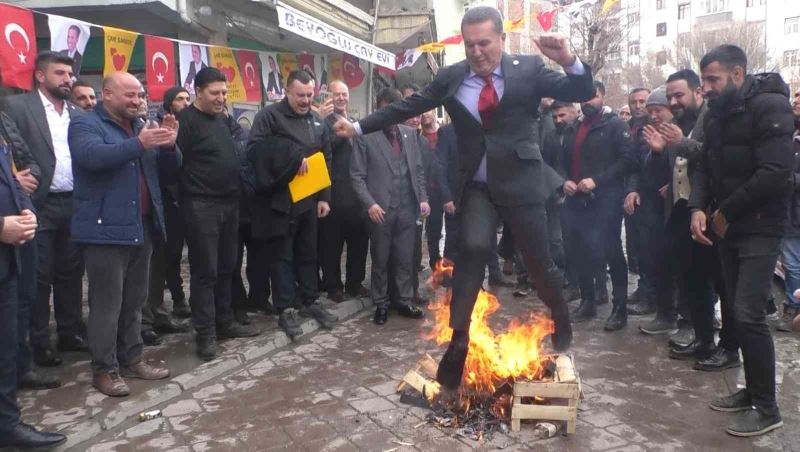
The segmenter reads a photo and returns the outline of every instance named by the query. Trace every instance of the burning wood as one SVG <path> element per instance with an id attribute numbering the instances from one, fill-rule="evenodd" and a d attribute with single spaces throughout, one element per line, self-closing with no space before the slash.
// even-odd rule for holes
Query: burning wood
<path id="1" fill-rule="evenodd" d="M 552 320 L 535 312 L 523 321 L 512 320 L 503 333 L 496 334 L 489 325 L 490 318 L 500 307 L 498 300 L 490 293 L 480 290 L 472 314 L 469 334 L 470 342 L 462 384 L 458 392 L 444 390 L 434 379 L 439 365 L 427 354 L 405 376 L 397 388 L 407 400 L 414 397 L 406 397 L 410 388 L 422 395 L 424 402 L 434 410 L 427 420 L 440 427 L 455 428 L 456 434 L 478 440 L 497 431 L 508 431 L 510 422 L 513 430 L 518 430 L 521 419 L 563 420 L 568 422 L 568 431 L 573 432 L 580 382 L 572 359 L 565 355 L 553 356 L 543 352 L 542 341 L 555 331 Z M 451 291 L 439 291 L 435 302 L 430 306 L 435 316 L 430 331 L 425 337 L 442 346 L 451 340 L 452 330 L 449 326 Z M 446 275 L 452 274 L 453 266 L 447 262 L 438 264 L 429 282 L 436 290 Z M 567 406 L 550 406 L 552 398 L 567 398 Z"/>

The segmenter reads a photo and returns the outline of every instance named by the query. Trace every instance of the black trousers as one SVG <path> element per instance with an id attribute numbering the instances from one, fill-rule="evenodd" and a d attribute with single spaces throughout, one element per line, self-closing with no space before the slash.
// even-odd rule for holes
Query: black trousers
<path id="1" fill-rule="evenodd" d="M 30 331 L 31 307 L 36 302 L 37 276 L 36 270 L 37 264 L 37 247 L 35 239 L 19 247 L 21 266 L 18 277 L 18 311 L 17 318 L 18 340 L 17 363 L 17 373 L 21 376 L 31 370 L 33 365 L 32 352 L 29 335 Z"/>
<path id="2" fill-rule="evenodd" d="M 753 235 L 719 240 L 718 245 L 724 279 L 730 299 L 735 334 L 742 351 L 746 384 L 746 388 L 755 407 L 771 413 L 777 410 L 776 395 L 774 343 L 766 319 L 766 301 L 770 295 L 772 277 L 780 246 L 780 237 Z"/>
<path id="3" fill-rule="evenodd" d="M 232 306 L 234 310 L 245 309 L 249 307 L 265 307 L 269 303 L 270 289 L 269 279 L 270 273 L 270 265 L 269 256 L 265 254 L 263 243 L 252 238 L 250 223 L 240 224 L 238 237 L 237 260 L 233 275 L 232 292 Z M 244 252 L 246 247 L 247 253 L 247 264 L 245 272 L 249 288 L 249 292 L 245 289 L 241 271 L 244 261 Z"/>
<path id="4" fill-rule="evenodd" d="M 272 260 L 271 271 L 273 305 L 279 313 L 286 309 L 313 303 L 318 297 L 318 266 L 317 255 L 318 221 L 315 207 L 304 212 L 294 215 L 290 222 L 288 235 L 277 239 L 271 240 L 265 244 L 266 251 Z"/>
<path id="5" fill-rule="evenodd" d="M 631 216 L 626 215 L 624 218 L 624 225 L 626 233 L 626 241 L 625 246 L 629 267 L 634 266 L 638 266 L 639 262 L 639 237 L 638 226 L 635 215 Z"/>
<path id="6" fill-rule="evenodd" d="M 562 295 L 563 276 L 553 262 L 549 248 L 545 208 L 543 204 L 510 207 L 497 205 L 491 198 L 485 184 L 472 182 L 468 185 L 464 192 L 461 203 L 462 217 L 470 220 L 460 223 L 460 245 L 459 254 L 455 265 L 451 309 L 450 326 L 457 330 L 468 330 L 472 311 L 484 278 L 484 269 L 492 249 L 491 243 L 496 240 L 496 229 L 500 218 L 504 219 L 510 226 L 516 240 L 516 247 L 522 254 L 539 296 L 551 310 L 554 319 L 558 323 L 569 320 L 567 306 Z"/>
<path id="7" fill-rule="evenodd" d="M 459 230 L 458 211 L 452 215 L 445 213 L 444 217 L 445 231 L 445 243 L 443 256 L 453 262 L 454 262 L 458 253 L 458 234 Z"/>
<path id="8" fill-rule="evenodd" d="M 0 348 L 0 436 L 10 433 L 20 422 L 20 413 L 16 399 L 18 371 L 17 366 L 18 336 L 18 293 L 16 269 L 12 263 L 12 268 L 9 276 L 0 281 L 0 344 L 3 344 Z"/>
<path id="9" fill-rule="evenodd" d="M 150 261 L 149 289 L 147 299 L 142 308 L 142 330 L 152 330 L 155 325 L 168 323 L 170 319 L 164 303 L 165 276 L 167 264 L 166 257 L 166 243 L 160 236 L 154 234 L 152 246 L 152 253 Z"/>
<path id="10" fill-rule="evenodd" d="M 322 289 L 330 293 L 344 289 L 353 290 L 361 286 L 366 276 L 366 261 L 369 245 L 369 238 L 368 219 L 360 207 L 355 207 L 338 208 L 334 206 L 328 216 L 319 220 L 319 258 L 322 271 Z M 341 258 L 345 243 L 347 247 L 345 281 L 342 285 Z"/>
<path id="11" fill-rule="evenodd" d="M 442 255 L 440 248 L 440 244 L 445 218 L 441 196 L 438 192 L 432 192 L 429 196 L 430 214 L 425 221 L 425 231 L 427 242 L 429 258 L 429 265 L 431 269 L 434 269 L 437 262 L 441 259 Z"/>
<path id="12" fill-rule="evenodd" d="M 69 193 L 49 193 L 37 211 L 39 227 L 36 237 L 38 261 L 37 268 L 37 294 L 35 303 L 31 308 L 31 325 L 30 340 L 34 347 L 49 347 L 50 296 L 52 286 L 53 302 L 58 336 L 74 336 L 82 333 L 82 279 L 84 268 L 81 254 L 77 246 L 71 240 L 70 225 L 73 208 L 72 192 Z"/>
<path id="13" fill-rule="evenodd" d="M 185 294 L 183 288 L 183 280 L 181 276 L 181 266 L 185 241 L 185 230 L 184 221 L 179 207 L 172 194 L 169 190 L 162 190 L 162 197 L 167 238 L 164 250 L 165 258 L 164 277 L 173 301 L 185 301 Z"/>
<path id="14" fill-rule="evenodd" d="M 651 194 L 642 194 L 642 204 L 637 213 L 637 229 L 647 246 L 641 247 L 640 262 L 640 274 L 657 275 L 653 279 L 653 284 L 658 318 L 663 320 L 672 322 L 676 320 L 675 290 L 678 280 L 681 276 L 681 269 L 689 266 L 690 246 L 685 242 L 684 237 L 688 230 L 688 220 L 682 216 L 682 212 L 678 209 L 670 218 L 669 224 L 664 221 L 664 199 L 656 193 Z"/>
<path id="15" fill-rule="evenodd" d="M 182 201 L 181 207 L 185 225 L 193 225 L 186 229 L 186 238 L 188 245 L 190 268 L 190 304 L 193 324 L 199 335 L 216 335 L 216 324 L 224 325 L 233 321 L 233 315 L 231 305 L 231 289 L 234 270 L 237 258 L 238 228 L 238 215 L 239 203 L 238 199 L 187 198 Z"/>
<path id="16" fill-rule="evenodd" d="M 577 265 L 581 295 L 585 301 L 597 302 L 597 281 L 605 279 L 605 266 L 609 267 L 612 283 L 614 304 L 624 306 L 627 302 L 627 290 L 628 272 L 621 242 L 622 212 L 622 200 L 620 192 L 605 192 L 588 202 L 584 197 L 567 197 L 564 207 L 567 231 L 566 238 L 570 243 Z"/>

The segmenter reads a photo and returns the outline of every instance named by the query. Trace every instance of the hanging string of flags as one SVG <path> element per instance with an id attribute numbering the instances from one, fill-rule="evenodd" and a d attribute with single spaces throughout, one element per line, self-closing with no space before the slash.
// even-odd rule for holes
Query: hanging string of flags
<path id="1" fill-rule="evenodd" d="M 559 11 L 564 11 L 567 15 L 570 21 L 575 20 L 582 16 L 587 9 L 595 5 L 600 0 L 584 0 L 575 2 L 567 6 L 561 6 L 553 4 L 551 9 L 539 11 L 531 14 L 531 16 L 536 18 L 543 31 L 548 32 L 552 27 L 556 16 Z M 442 51 L 449 45 L 461 44 L 464 41 L 462 35 L 457 34 L 437 42 L 422 44 L 414 49 L 410 49 L 404 52 L 402 61 L 412 61 L 411 65 L 415 62 L 421 52 L 426 52 L 437 53 Z M 515 20 L 504 20 L 504 31 L 508 33 L 512 32 L 516 32 L 524 28 L 526 16 Z M 621 0 L 603 0 L 603 4 L 600 15 L 604 15 Z M 413 60 L 409 60 L 409 55 L 417 55 Z M 398 70 L 402 68 L 398 62 Z"/>
<path id="2" fill-rule="evenodd" d="M 233 102 L 262 102 L 262 85 L 268 101 L 276 101 L 283 98 L 286 79 L 291 71 L 302 67 L 315 77 L 317 90 L 326 92 L 329 81 L 342 80 L 352 89 L 362 84 L 365 77 L 358 58 L 346 53 L 316 54 L 300 54 L 268 52 L 209 45 L 144 34 L 112 27 L 99 25 L 61 16 L 41 13 L 0 2 L 0 29 L 4 33 L 0 40 L 0 76 L 3 86 L 32 90 L 35 59 L 38 53 L 34 20 L 34 14 L 46 15 L 51 38 L 50 50 L 66 54 L 73 59 L 73 74 L 79 76 L 92 28 L 103 29 L 103 76 L 115 71 L 125 71 L 129 69 L 135 45 L 141 35 L 144 45 L 145 77 L 150 98 L 157 102 L 163 100 L 164 92 L 177 84 L 183 86 L 193 95 L 193 80 L 197 71 L 208 66 L 219 68 L 228 80 L 228 101 Z"/>

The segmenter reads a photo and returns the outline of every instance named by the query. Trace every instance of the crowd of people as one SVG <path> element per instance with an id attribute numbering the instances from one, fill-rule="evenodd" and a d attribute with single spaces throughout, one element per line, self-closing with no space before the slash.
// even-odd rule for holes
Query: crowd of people
<path id="1" fill-rule="evenodd" d="M 629 315 L 654 317 L 638 326 L 643 334 L 668 336 L 669 357 L 694 361 L 695 370 L 716 371 L 745 365 L 746 389 L 710 402 L 713 410 L 744 413 L 727 432 L 741 437 L 762 434 L 782 425 L 775 397 L 775 357 L 768 323 L 772 274 L 780 254 L 787 289 L 779 331 L 800 327 L 800 207 L 796 156 L 800 149 L 800 89 L 791 94 L 778 73 L 748 75 L 745 52 L 733 45 L 718 46 L 700 61 L 701 75 L 685 68 L 670 75 L 663 86 L 632 89 L 626 106 L 616 112 L 605 104 L 606 87 L 566 47 L 562 38 L 543 38 L 536 44 L 568 74 L 549 77 L 540 57 L 513 57 L 502 52 L 502 20 L 493 8 L 476 8 L 465 16 L 463 27 L 467 59 L 458 78 L 445 68 L 428 87 L 383 88 L 375 94 L 377 112 L 357 122 L 348 116 L 349 92 L 345 82 L 330 81 L 328 100 L 317 104 L 314 78 L 302 70 L 287 74 L 284 99 L 262 108 L 247 131 L 227 112 L 225 76 L 215 67 L 203 67 L 193 76 L 194 98 L 180 85 L 167 91 L 159 114 L 149 116 L 147 91 L 141 80 L 126 72 L 110 73 L 98 88 L 73 79 L 71 57 L 44 51 L 36 58 L 34 91 L 0 99 L 0 210 L 0 277 L 0 335 L 0 446 L 58 445 L 65 436 L 39 431 L 20 421 L 15 390 L 58 388 L 62 382 L 37 368 L 61 366 L 60 352 L 90 353 L 93 387 L 111 397 L 131 394 L 125 378 L 164 379 L 171 373 L 142 359 L 144 347 L 161 344 L 165 334 L 194 332 L 196 355 L 207 362 L 218 356 L 217 340 L 259 335 L 248 314 L 255 309 L 277 317 L 280 328 L 292 339 L 302 334 L 303 316 L 330 330 L 339 319 L 319 301 L 320 290 L 337 303 L 352 297 L 370 297 L 375 306 L 374 324 L 385 325 L 391 312 L 421 320 L 427 301 L 419 290 L 425 234 L 430 269 L 445 259 L 456 263 L 451 324 L 455 333 L 436 378 L 446 387 L 459 386 L 468 337 L 469 314 L 487 270 L 490 287 L 515 287 L 506 275 L 517 274 L 515 296 L 536 290 L 556 320 L 555 350 L 567 350 L 572 338 L 570 325 L 595 319 L 598 305 L 613 303 L 603 328 L 610 333 L 626 327 Z M 307 172 L 320 151 L 331 177 L 331 186 L 303 199 L 293 199 L 289 182 Z M 181 271 L 184 244 L 189 251 L 189 296 L 185 294 Z M 514 71 L 531 74 L 541 85 L 515 85 Z M 454 123 L 439 124 L 435 107 L 444 104 Z M 83 274 L 88 278 L 88 319 L 83 320 Z M 639 274 L 637 290 L 628 296 L 629 274 Z M 51 344 L 51 304 L 58 338 Z M 365 286 L 368 253 L 371 261 L 370 287 Z M 511 94 L 519 109 L 502 108 Z M 580 301 L 570 313 L 566 301 Z"/>

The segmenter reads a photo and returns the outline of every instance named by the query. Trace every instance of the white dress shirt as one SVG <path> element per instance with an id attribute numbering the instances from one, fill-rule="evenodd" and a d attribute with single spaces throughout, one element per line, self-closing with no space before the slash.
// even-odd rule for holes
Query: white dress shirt
<path id="1" fill-rule="evenodd" d="M 51 136 L 56 163 L 53 178 L 49 188 L 49 192 L 69 192 L 73 190 L 73 180 L 71 156 L 68 141 L 68 130 L 70 122 L 70 118 L 67 104 L 65 101 L 61 114 L 58 113 L 53 103 L 48 100 L 39 89 L 39 94 L 43 104 L 46 115 L 47 124 Z"/>

